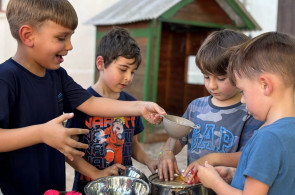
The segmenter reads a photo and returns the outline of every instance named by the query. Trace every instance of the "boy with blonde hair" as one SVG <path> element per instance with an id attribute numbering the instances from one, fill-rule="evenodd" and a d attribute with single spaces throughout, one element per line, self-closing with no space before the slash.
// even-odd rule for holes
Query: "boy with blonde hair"
<path id="1" fill-rule="evenodd" d="M 246 103 L 248 109 L 256 119 L 266 122 L 258 131 L 257 130 L 248 142 L 243 151 L 231 185 L 229 185 L 220 177 L 215 169 L 209 164 L 205 162 L 205 167 L 198 166 L 198 175 L 201 182 L 207 187 L 211 188 L 219 195 L 227 195 L 244 194 L 249 195 L 258 194 L 260 195 L 295 194 L 295 138 L 295 121 L 294 98 L 295 72 L 295 39 L 289 35 L 275 32 L 269 32 L 261 35 L 235 49 L 231 57 L 228 71 L 231 82 L 237 86 L 242 92 L 242 102 Z M 224 168 L 222 173 L 233 173 L 228 169 Z M 223 177 L 228 176 L 223 174 Z"/>
<path id="2" fill-rule="evenodd" d="M 75 108 L 90 115 L 107 116 L 134 116 L 143 115 L 149 122 L 156 123 L 161 121 L 159 114 L 165 114 L 164 110 L 156 104 L 151 102 L 129 101 L 124 102 L 110 99 L 92 97 L 89 93 L 74 81 L 60 65 L 63 61 L 63 57 L 72 49 L 71 38 L 78 23 L 78 19 L 75 10 L 67 0 L 10 0 L 6 12 L 12 35 L 17 41 L 17 50 L 14 56 L 0 65 L 0 86 L 1 90 L 0 97 L 0 186 L 3 194 L 16 195 L 24 194 L 33 195 L 43 194 L 47 189 L 65 190 L 65 155 L 72 161 L 75 154 L 81 156 L 85 154 L 73 148 L 87 148 L 86 144 L 79 143 L 72 139 L 70 135 L 88 133 L 88 130 L 64 128 L 61 123 L 65 120 L 71 118 L 73 114 L 61 115 L 65 112 L 72 112 Z"/>

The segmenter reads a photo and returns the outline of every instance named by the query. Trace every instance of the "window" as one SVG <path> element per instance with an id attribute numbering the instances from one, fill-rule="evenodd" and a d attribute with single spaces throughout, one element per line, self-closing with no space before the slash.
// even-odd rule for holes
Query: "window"
<path id="1" fill-rule="evenodd" d="M 187 77 L 187 83 L 190 84 L 199 84 L 203 85 L 204 84 L 203 75 L 199 68 L 196 66 L 195 61 L 195 56 L 191 55 L 192 56 L 188 56 L 188 60 Z"/>

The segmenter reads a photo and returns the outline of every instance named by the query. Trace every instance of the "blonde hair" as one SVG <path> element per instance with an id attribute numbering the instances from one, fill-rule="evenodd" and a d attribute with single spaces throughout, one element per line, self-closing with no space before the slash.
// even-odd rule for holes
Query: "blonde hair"
<path id="1" fill-rule="evenodd" d="M 39 28 L 45 21 L 50 20 L 56 23 L 72 30 L 76 29 L 78 22 L 77 14 L 71 4 L 66 0 L 10 0 L 7 7 L 6 14 L 9 24 L 12 36 L 19 41 L 20 39 L 19 34 L 19 30 L 21 26 L 26 24 L 34 28 Z"/>
<path id="2" fill-rule="evenodd" d="M 271 73 L 279 76 L 282 80 L 286 86 L 294 85 L 295 80 L 295 39 L 291 36 L 283 33 L 275 32 L 268 32 L 256 37 L 240 46 L 233 49 L 234 50 L 230 58 L 228 70 L 228 75 L 231 82 L 235 84 L 236 80 L 235 76 L 248 78 L 249 79 L 256 79 L 262 73 Z"/>

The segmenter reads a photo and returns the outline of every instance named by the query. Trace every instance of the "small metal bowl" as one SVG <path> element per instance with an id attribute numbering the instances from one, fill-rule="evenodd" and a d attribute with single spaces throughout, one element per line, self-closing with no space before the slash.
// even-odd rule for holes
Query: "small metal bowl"
<path id="1" fill-rule="evenodd" d="M 149 181 L 145 174 L 141 171 L 135 167 L 133 166 L 128 167 L 123 173 L 120 174 L 120 175 L 132 177 L 141 179 L 145 181 L 147 183 L 149 183 Z"/>
<path id="2" fill-rule="evenodd" d="M 135 178 L 136 177 L 118 176 L 108 176 L 110 177 L 105 177 L 97 179 L 87 184 L 84 189 L 86 195 L 148 195 L 150 191 L 150 187 L 149 186 L 146 182 L 141 179 Z"/>

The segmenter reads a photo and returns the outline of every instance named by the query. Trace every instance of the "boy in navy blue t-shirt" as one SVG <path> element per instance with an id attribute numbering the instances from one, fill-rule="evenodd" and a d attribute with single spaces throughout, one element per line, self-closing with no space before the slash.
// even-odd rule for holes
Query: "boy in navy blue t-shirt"
<path id="1" fill-rule="evenodd" d="M 43 194 L 47 189 L 65 190 L 65 155 L 72 161 L 75 154 L 82 157 L 83 153 L 73 148 L 87 148 L 87 145 L 75 141 L 70 135 L 88 133 L 88 130 L 76 129 L 67 129 L 62 126 L 63 121 L 72 117 L 72 114 L 61 114 L 72 112 L 75 108 L 90 115 L 109 116 L 134 116 L 143 115 L 149 122 L 156 123 L 161 121 L 159 114 L 165 114 L 164 110 L 155 103 L 135 101 L 118 101 L 110 99 L 98 98 L 92 96 L 72 79 L 60 65 L 63 61 L 63 57 L 72 49 L 71 38 L 78 23 L 77 15 L 71 4 L 66 0 L 10 0 L 6 12 L 12 35 L 16 39 L 18 44 L 16 54 L 5 62 L 0 65 L 0 86 L 1 90 L 0 97 L 0 173 L 0 187 L 3 194 L 16 195 L 24 194 L 33 195 Z"/>
<path id="2" fill-rule="evenodd" d="M 76 111 L 74 117 L 67 122 L 67 127 L 73 127 L 89 129 L 89 135 L 78 136 L 80 141 L 89 145 L 85 152 L 85 157 L 76 157 L 74 161 L 68 161 L 76 170 L 73 190 L 84 193 L 84 187 L 89 181 L 106 176 L 118 175 L 118 168 L 125 169 L 125 166 L 132 166 L 132 157 L 136 160 L 148 166 L 153 173 L 157 166 L 157 161 L 149 158 L 144 151 L 138 141 L 139 133 L 143 131 L 144 127 L 140 117 L 134 117 L 130 116 L 122 117 L 112 117 L 92 116 Z M 97 97 L 106 97 L 112 99 L 131 101 L 135 101 L 135 98 L 123 91 L 127 87 L 132 83 L 133 77 L 137 70 L 141 62 L 141 58 L 140 49 L 136 41 L 129 35 L 128 31 L 122 28 L 115 27 L 102 38 L 97 49 L 96 67 L 99 72 L 99 79 L 94 85 L 88 88 L 88 92 Z"/>

